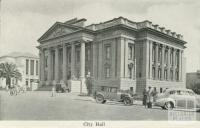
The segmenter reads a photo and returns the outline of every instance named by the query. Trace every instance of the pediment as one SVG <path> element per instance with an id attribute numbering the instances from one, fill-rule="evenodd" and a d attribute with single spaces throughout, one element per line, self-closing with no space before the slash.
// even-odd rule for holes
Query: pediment
<path id="1" fill-rule="evenodd" d="M 40 37 L 39 41 L 51 39 L 64 35 L 71 33 L 72 33 L 77 30 L 77 28 L 73 28 L 68 26 L 56 23 L 47 31 L 47 32 L 43 34 L 41 38 Z"/>

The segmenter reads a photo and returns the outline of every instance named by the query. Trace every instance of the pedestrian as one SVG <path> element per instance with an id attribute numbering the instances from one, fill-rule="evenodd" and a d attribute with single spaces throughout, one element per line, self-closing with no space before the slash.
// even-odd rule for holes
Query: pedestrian
<path id="1" fill-rule="evenodd" d="M 50 93 L 52 93 L 51 97 L 54 97 L 55 95 L 55 86 L 52 87 L 52 92 Z"/>
<path id="2" fill-rule="evenodd" d="M 152 103 L 153 101 L 152 90 L 150 86 L 147 92 L 147 106 L 148 108 L 152 108 Z"/>
<path id="3" fill-rule="evenodd" d="M 153 103 L 157 102 L 156 101 L 158 92 L 157 91 L 155 86 L 154 89 L 152 93 L 153 95 Z"/>
<path id="4" fill-rule="evenodd" d="M 143 91 L 143 104 L 145 107 L 146 109 L 147 103 L 147 92 L 146 87 Z"/>

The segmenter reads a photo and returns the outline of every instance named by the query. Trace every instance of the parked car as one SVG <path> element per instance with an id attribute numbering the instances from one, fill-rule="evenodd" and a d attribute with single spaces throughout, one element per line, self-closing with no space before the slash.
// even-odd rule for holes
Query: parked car
<path id="1" fill-rule="evenodd" d="M 200 99 L 199 95 L 195 94 L 192 90 L 188 89 L 180 88 L 172 88 L 164 91 L 163 93 L 159 94 L 154 105 L 162 107 L 164 109 L 171 109 L 175 108 L 186 109 L 197 109 L 197 111 L 200 107 Z"/>
<path id="2" fill-rule="evenodd" d="M 58 93 L 62 93 L 69 92 L 70 91 L 68 87 L 66 85 L 60 84 L 56 84 L 56 92 Z"/>
<path id="3" fill-rule="evenodd" d="M 124 92 L 121 90 L 117 90 L 117 88 L 107 87 L 103 87 L 105 88 L 100 91 L 97 91 L 95 95 L 95 99 L 97 103 L 102 103 L 102 104 L 106 103 L 107 100 L 121 102 L 125 103 L 123 104 L 125 105 L 132 105 L 134 101 L 134 97 L 129 93 L 128 92 Z"/>

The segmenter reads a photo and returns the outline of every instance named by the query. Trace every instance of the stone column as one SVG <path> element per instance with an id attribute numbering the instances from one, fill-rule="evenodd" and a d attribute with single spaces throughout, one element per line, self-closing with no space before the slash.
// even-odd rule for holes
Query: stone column
<path id="1" fill-rule="evenodd" d="M 94 79 L 95 78 L 97 77 L 97 52 L 95 51 L 97 51 L 95 42 L 93 42 L 92 45 L 92 59 L 93 63 L 92 61 L 93 66 L 92 64 L 93 70 L 91 71 L 93 71 L 92 75 Z"/>
<path id="2" fill-rule="evenodd" d="M 119 50 L 120 48 L 119 53 L 120 51 L 120 78 L 124 78 L 124 72 L 125 74 L 124 67 L 124 49 L 125 45 L 124 47 L 125 42 L 124 44 L 125 40 L 125 39 L 121 37 L 120 40 Z"/>
<path id="3" fill-rule="evenodd" d="M 174 49 L 173 52 L 173 80 L 176 81 L 176 75 L 175 77 L 176 73 L 176 62 L 175 64 L 176 60 L 176 51 L 178 50 Z"/>
<path id="4" fill-rule="evenodd" d="M 169 82 L 170 80 L 171 76 L 170 78 L 171 74 L 170 76 L 171 67 L 170 60 L 171 49 L 172 48 L 168 47 L 168 59 L 167 68 L 168 66 L 167 74 L 167 78 Z"/>
<path id="5" fill-rule="evenodd" d="M 161 68 L 161 80 L 164 80 L 164 76 L 165 66 L 165 46 L 163 44 L 162 49 L 162 60 L 161 65 L 162 63 Z"/>
<path id="6" fill-rule="evenodd" d="M 102 68 L 103 54 L 103 41 L 99 42 L 99 48 L 98 53 L 99 51 L 98 56 L 98 78 L 101 79 L 102 78 L 102 74 L 103 70 Z"/>
<path id="7" fill-rule="evenodd" d="M 158 77 L 158 53 L 159 55 L 158 51 L 159 45 L 160 44 L 156 43 L 156 50 L 155 55 L 156 53 L 155 64 L 155 78 L 157 81 Z"/>
<path id="8" fill-rule="evenodd" d="M 128 78 L 128 51 L 129 53 L 128 43 L 126 38 L 124 38 L 124 51 L 125 49 L 124 54 L 124 77 L 127 78 Z"/>
<path id="9" fill-rule="evenodd" d="M 55 50 L 55 82 L 57 83 L 59 80 L 59 47 L 56 47 Z"/>
<path id="10" fill-rule="evenodd" d="M 71 44 L 71 78 L 75 77 L 74 71 L 75 71 L 74 67 L 75 69 L 75 46 L 73 41 Z"/>
<path id="11" fill-rule="evenodd" d="M 182 81 L 182 52 L 184 51 L 180 50 L 179 51 L 179 61 L 178 65 L 179 69 L 179 81 Z"/>
<path id="12" fill-rule="evenodd" d="M 153 47 L 152 43 L 153 45 L 152 41 L 149 41 L 149 79 L 152 79 L 152 60 L 153 62 L 152 57 L 152 47 Z"/>
<path id="13" fill-rule="evenodd" d="M 63 47 L 63 82 L 66 83 L 67 81 L 66 82 L 67 78 L 67 48 L 64 42 Z"/>
<path id="14" fill-rule="evenodd" d="M 30 80 L 32 75 L 31 74 L 31 59 L 29 59 L 29 69 L 28 69 L 29 71 L 28 76 L 29 74 L 28 84 L 29 82 L 28 86 L 31 87 L 31 83 Z"/>
<path id="15" fill-rule="evenodd" d="M 80 72 L 81 84 L 80 93 L 87 93 L 87 89 L 85 81 L 85 43 L 82 39 L 81 41 L 81 45 L 80 58 L 80 65 L 81 67 Z"/>
<path id="16" fill-rule="evenodd" d="M 39 73 L 40 77 L 40 85 L 43 85 L 45 80 L 44 77 L 45 79 L 44 75 L 45 75 L 44 71 L 45 69 L 44 65 L 45 57 L 44 50 L 42 49 L 40 49 L 40 54 L 39 52 L 40 56 L 40 63 L 39 61 L 40 65 L 40 75 Z"/>
<path id="17" fill-rule="evenodd" d="M 81 46 L 80 59 L 80 67 L 81 65 L 80 76 L 81 78 L 85 78 L 85 42 L 83 41 L 81 41 Z"/>
<path id="18" fill-rule="evenodd" d="M 111 62 L 112 64 L 111 69 L 112 67 L 111 71 L 112 75 L 111 74 L 112 78 L 115 78 L 115 72 L 118 72 L 116 71 L 115 70 L 115 64 L 117 63 L 116 60 L 116 54 L 115 56 L 116 52 L 116 44 L 115 39 L 113 43 L 112 41 L 111 48 L 111 55 L 112 61 Z"/>
<path id="19" fill-rule="evenodd" d="M 143 50 L 144 48 L 143 53 L 144 53 L 143 56 L 144 60 L 143 61 L 144 67 L 142 71 L 144 73 L 141 73 L 146 75 L 144 76 L 146 80 L 147 79 L 149 78 L 149 70 L 150 66 L 149 57 L 150 56 L 149 53 L 149 43 L 150 45 L 149 40 L 145 40 L 143 43 Z"/>
<path id="20" fill-rule="evenodd" d="M 48 48 L 48 57 L 47 64 L 48 68 L 47 75 L 48 84 L 51 84 L 52 76 L 52 62 L 51 64 L 52 61 L 51 48 Z"/>

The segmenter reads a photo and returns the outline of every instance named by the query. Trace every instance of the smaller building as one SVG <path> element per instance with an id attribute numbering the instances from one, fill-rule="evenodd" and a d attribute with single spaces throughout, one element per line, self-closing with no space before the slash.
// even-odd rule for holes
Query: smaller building
<path id="1" fill-rule="evenodd" d="M 195 72 L 187 73 L 186 76 L 186 87 L 190 89 L 195 88 L 197 88 L 194 86 L 200 86 L 200 70 L 198 70 Z M 200 87 L 199 88 L 200 90 Z"/>
<path id="2" fill-rule="evenodd" d="M 24 53 L 14 52 L 0 57 L 0 63 L 6 63 L 4 62 L 12 63 L 16 64 L 17 68 L 22 75 L 22 79 L 21 81 L 17 81 L 13 79 L 11 79 L 11 85 L 16 84 L 23 86 L 26 85 L 28 89 L 29 88 L 32 88 L 32 83 L 37 82 L 38 82 L 39 78 L 39 60 L 38 56 L 28 53 Z M 0 87 L 6 87 L 6 82 L 5 78 L 0 78 Z"/>

